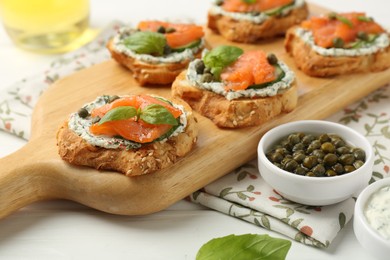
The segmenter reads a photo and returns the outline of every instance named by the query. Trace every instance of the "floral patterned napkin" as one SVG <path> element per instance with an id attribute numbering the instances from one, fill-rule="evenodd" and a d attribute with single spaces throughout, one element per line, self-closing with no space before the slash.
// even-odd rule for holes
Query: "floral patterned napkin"
<path id="1" fill-rule="evenodd" d="M 352 217 L 354 206 L 354 200 L 350 199 L 335 205 L 323 207 L 312 207 L 290 202 L 286 200 L 264 182 L 259 175 L 255 161 L 251 161 L 190 196 L 192 201 L 221 212 L 265 228 L 285 235 L 302 243 L 318 247 L 327 247 L 345 225 Z M 79 50 L 66 54 L 51 64 L 47 70 L 39 74 L 24 78 L 10 86 L 6 91 L 0 94 L 0 129 L 27 140 L 30 136 L 30 121 L 33 108 L 42 92 L 51 84 L 60 78 L 91 65 L 107 60 L 110 56 L 105 47 L 106 42 L 123 23 L 114 22 L 99 35 L 97 39 Z M 345 124 L 359 131 L 370 140 L 374 148 L 376 157 L 372 181 L 389 176 L 390 150 L 390 117 L 387 113 L 390 109 L 390 84 L 381 88 L 362 100 L 346 108 L 328 119 L 332 121 Z"/>

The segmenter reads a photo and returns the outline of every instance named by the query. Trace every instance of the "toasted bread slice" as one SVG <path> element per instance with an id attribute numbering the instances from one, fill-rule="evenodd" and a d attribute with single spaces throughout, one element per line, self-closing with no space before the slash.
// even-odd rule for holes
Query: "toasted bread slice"
<path id="1" fill-rule="evenodd" d="M 279 94 L 271 97 L 247 98 L 241 98 L 232 100 L 228 100 L 223 96 L 210 91 L 201 89 L 193 86 L 186 78 L 186 71 L 183 71 L 176 79 L 173 83 L 172 88 L 172 96 L 180 98 L 186 101 L 193 109 L 214 122 L 218 127 L 225 128 L 237 128 L 260 125 L 266 122 L 280 114 L 290 112 L 296 107 L 298 97 L 297 88 L 294 82 L 291 87 Z"/>
<path id="2" fill-rule="evenodd" d="M 140 149 L 133 149 L 127 150 L 126 148 L 108 149 L 101 147 L 95 146 L 89 143 L 69 128 L 67 120 L 60 128 L 57 133 L 57 144 L 61 158 L 70 164 L 93 167 L 99 170 L 112 170 L 120 172 L 128 176 L 133 176 L 147 174 L 166 168 L 174 164 L 180 158 L 189 153 L 196 143 L 198 131 L 196 119 L 190 107 L 180 100 L 174 100 L 174 103 L 179 104 L 184 106 L 186 112 L 187 124 L 184 131 L 161 142 L 158 141 L 142 145 Z"/>
<path id="3" fill-rule="evenodd" d="M 376 72 L 385 70 L 390 67 L 390 45 L 385 49 L 369 55 L 351 56 L 323 56 L 317 53 L 310 45 L 305 43 L 304 40 L 295 33 L 298 26 L 294 26 L 287 31 L 284 45 L 286 50 L 294 59 L 296 66 L 309 76 L 321 77 L 325 77 L 348 74 L 366 72 Z"/>
<path id="4" fill-rule="evenodd" d="M 113 44 L 113 40 L 110 40 L 107 45 L 107 47 L 111 54 L 112 58 L 116 60 L 119 63 L 126 67 L 132 72 L 134 77 L 142 86 L 150 84 L 154 84 L 161 85 L 171 84 L 179 73 L 186 68 L 191 60 L 190 58 L 184 59 L 179 62 L 165 63 L 147 63 L 122 53 L 116 51 Z M 203 48 L 200 48 L 194 57 L 200 57 L 202 52 Z"/>
<path id="5" fill-rule="evenodd" d="M 307 18 L 308 14 L 308 9 L 306 3 L 299 7 L 292 9 L 289 14 L 282 16 L 271 16 L 262 23 L 258 24 L 245 20 L 237 20 L 230 17 L 218 14 L 208 13 L 208 27 L 215 32 L 220 34 L 225 38 L 233 42 L 248 43 L 254 43 L 260 40 L 272 38 L 285 35 L 288 28 L 299 23 Z"/>

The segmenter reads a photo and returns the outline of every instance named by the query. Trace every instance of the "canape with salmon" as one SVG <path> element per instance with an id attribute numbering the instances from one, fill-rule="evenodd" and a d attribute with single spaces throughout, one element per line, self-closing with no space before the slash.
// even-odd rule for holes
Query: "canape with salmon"
<path id="1" fill-rule="evenodd" d="M 196 120 L 189 105 L 179 100 L 170 101 L 158 96 L 142 94 L 144 95 L 112 96 L 103 95 L 97 98 L 92 102 L 84 105 L 79 111 L 71 114 L 69 118 L 60 128 L 57 134 L 57 142 L 59 153 L 63 160 L 75 165 L 88 166 L 101 170 L 112 170 L 120 172 L 128 176 L 140 175 L 154 172 L 172 165 L 181 157 L 186 156 L 196 143 L 198 130 Z"/>
<path id="2" fill-rule="evenodd" d="M 107 45 L 112 57 L 119 63 L 123 65 L 132 71 L 134 77 L 141 85 L 156 84 L 161 85 L 170 84 L 181 71 L 187 67 L 189 62 L 200 55 L 205 45 L 203 27 L 192 24 L 179 24 L 160 21 L 143 21 L 138 24 L 137 28 L 126 27 L 120 28 L 117 34 Z"/>
<path id="3" fill-rule="evenodd" d="M 208 13 L 208 27 L 215 32 L 220 34 L 225 38 L 231 41 L 246 43 L 253 43 L 265 39 L 273 38 L 279 36 L 284 36 L 288 28 L 299 23 L 307 18 L 308 14 L 308 9 L 304 0 L 215 0 L 212 5 Z"/>
<path id="4" fill-rule="evenodd" d="M 190 63 L 188 69 L 180 74 L 172 84 L 172 96 L 183 99 L 196 111 L 212 120 L 218 127 L 227 128 L 236 128 L 259 125 L 282 113 L 290 112 L 296 107 L 298 96 L 294 72 L 273 54 L 267 54 L 260 50 L 244 52 L 241 48 L 230 46 L 219 46 L 205 53 L 202 59 L 196 59 Z"/>
<path id="5" fill-rule="evenodd" d="M 349 13 L 329 13 L 329 14 L 311 18 L 303 22 L 298 26 L 294 26 L 287 32 L 285 42 L 285 50 L 293 57 L 297 67 L 310 76 L 325 77 L 352 73 L 381 71 L 390 67 L 390 42 L 389 33 L 382 27 L 364 13 L 353 12 Z"/>

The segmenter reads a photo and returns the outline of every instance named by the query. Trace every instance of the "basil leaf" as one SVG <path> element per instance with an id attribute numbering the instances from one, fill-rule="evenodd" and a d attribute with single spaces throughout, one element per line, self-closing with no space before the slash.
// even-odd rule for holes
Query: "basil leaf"
<path id="1" fill-rule="evenodd" d="M 222 259 L 226 260 L 245 259 L 280 260 L 284 260 L 291 246 L 291 241 L 271 237 L 267 235 L 245 234 L 240 236 L 231 235 L 219 238 L 213 239 L 203 245 L 197 253 L 196 260 L 205 260 Z"/>
<path id="2" fill-rule="evenodd" d="M 164 52 L 164 47 L 166 44 L 166 39 L 164 35 L 156 32 L 144 31 L 136 32 L 127 37 L 123 40 L 123 44 L 128 48 L 138 54 L 149 54 L 153 55 L 162 56 Z"/>
<path id="3" fill-rule="evenodd" d="M 168 109 L 161 105 L 157 104 L 152 104 L 147 106 L 141 111 L 140 115 L 140 119 L 141 119 L 147 123 L 152 124 L 162 124 L 177 125 L 178 123 L 174 116 L 171 113 Z"/>
<path id="4" fill-rule="evenodd" d="M 242 49 L 237 47 L 231 46 L 219 46 L 213 49 L 204 56 L 203 60 L 206 67 L 211 69 L 211 73 L 213 74 L 215 79 L 219 80 L 220 76 L 221 73 L 224 68 L 228 66 L 235 61 L 236 61 L 239 56 L 242 55 L 243 51 Z"/>
<path id="5" fill-rule="evenodd" d="M 128 119 L 133 117 L 137 115 L 137 110 L 135 107 L 129 106 L 119 106 L 107 112 L 101 119 L 98 124 L 100 125 L 104 123 L 109 121 L 120 120 Z"/>
<path id="6" fill-rule="evenodd" d="M 242 0 L 242 2 L 249 4 L 253 4 L 256 3 L 256 0 Z"/>
<path id="7" fill-rule="evenodd" d="M 373 18 L 365 16 L 359 16 L 356 18 L 360 21 L 365 22 L 372 22 L 373 20 Z"/>

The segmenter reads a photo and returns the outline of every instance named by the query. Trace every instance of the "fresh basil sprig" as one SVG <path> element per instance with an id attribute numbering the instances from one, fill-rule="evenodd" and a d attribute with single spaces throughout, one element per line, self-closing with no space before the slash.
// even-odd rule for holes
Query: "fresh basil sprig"
<path id="1" fill-rule="evenodd" d="M 136 121 L 141 118 L 145 122 L 151 124 L 166 124 L 174 126 L 178 124 L 177 120 L 171 113 L 168 109 L 161 105 L 157 104 L 152 104 L 147 106 L 143 109 L 137 109 L 132 106 L 120 106 L 113 109 L 107 112 L 98 123 L 100 125 L 106 122 L 118 120 L 123 120 L 132 118 L 136 116 Z"/>
<path id="2" fill-rule="evenodd" d="M 98 124 L 100 125 L 106 122 L 111 121 L 122 120 L 131 118 L 137 116 L 137 110 L 135 107 L 129 106 L 119 106 L 121 107 L 117 107 L 107 112 L 101 119 Z"/>
<path id="3" fill-rule="evenodd" d="M 206 260 L 222 259 L 226 260 L 245 259 L 279 260 L 284 260 L 291 246 L 291 241 L 271 237 L 268 235 L 245 234 L 240 236 L 230 235 L 224 237 L 213 239 L 203 245 L 197 253 L 196 260 Z"/>
<path id="4" fill-rule="evenodd" d="M 150 124 L 162 124 L 177 125 L 178 123 L 174 116 L 172 115 L 168 109 L 161 105 L 157 104 L 151 104 L 146 107 L 142 110 L 141 111 L 139 118 L 146 122 Z"/>
<path id="5" fill-rule="evenodd" d="M 243 51 L 242 49 L 234 46 L 219 46 L 215 48 L 214 48 L 203 57 L 203 61 L 206 67 L 210 69 L 216 80 L 219 80 L 222 70 L 238 59 L 239 56 L 242 55 Z"/>
<path id="6" fill-rule="evenodd" d="M 164 35 L 156 32 L 144 31 L 139 31 L 141 32 L 136 32 L 127 37 L 123 40 L 123 44 L 128 48 L 138 54 L 148 54 L 152 55 L 161 56 L 164 54 L 164 48 L 167 44 L 166 39 Z"/>

